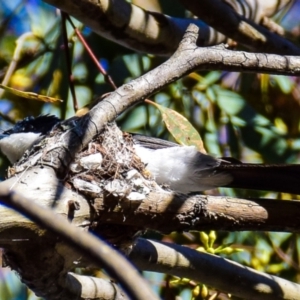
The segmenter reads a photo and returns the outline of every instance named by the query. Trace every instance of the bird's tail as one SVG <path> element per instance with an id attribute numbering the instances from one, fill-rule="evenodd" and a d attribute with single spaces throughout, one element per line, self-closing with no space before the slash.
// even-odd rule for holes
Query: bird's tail
<path id="1" fill-rule="evenodd" d="M 226 187 L 272 191 L 296 194 L 300 194 L 300 164 L 284 164 L 280 165 L 272 164 L 258 164 L 242 163 L 235 160 L 224 158 L 222 163 L 217 167 L 217 171 L 225 172 L 231 176 L 231 181 L 223 187 Z"/>

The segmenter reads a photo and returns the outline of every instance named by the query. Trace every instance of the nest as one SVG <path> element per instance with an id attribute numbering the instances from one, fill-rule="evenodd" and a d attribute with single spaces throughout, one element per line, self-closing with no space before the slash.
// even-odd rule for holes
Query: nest
<path id="1" fill-rule="evenodd" d="M 121 132 L 115 124 L 110 124 L 105 127 L 102 133 L 93 139 L 84 150 L 78 153 L 74 161 L 70 166 L 69 174 L 65 182 L 68 187 L 84 195 L 91 205 L 93 218 L 92 222 L 94 231 L 113 244 L 117 245 L 127 243 L 131 240 L 141 228 L 136 228 L 111 224 L 107 224 L 106 220 L 101 220 L 101 213 L 97 206 L 98 202 L 102 203 L 101 210 L 105 209 L 111 211 L 122 206 L 121 202 L 130 202 L 132 207 L 142 202 L 147 196 L 151 190 L 153 182 L 145 170 L 145 166 L 135 154 L 132 138 L 130 134 Z M 101 201 L 96 200 L 101 198 Z M 105 202 L 105 208 L 103 207 Z"/>
<path id="2" fill-rule="evenodd" d="M 91 197 L 99 197 L 99 192 L 104 191 L 109 192 L 119 197 L 124 197 L 130 200 L 133 196 L 132 192 L 140 192 L 142 198 L 146 191 L 141 187 L 146 184 L 145 178 L 147 174 L 144 170 L 145 166 L 135 154 L 133 147 L 133 142 L 130 134 L 121 132 L 115 124 L 108 124 L 103 132 L 90 142 L 87 147 L 77 155 L 74 161 L 71 165 L 67 181 L 72 186 L 79 191 Z"/>

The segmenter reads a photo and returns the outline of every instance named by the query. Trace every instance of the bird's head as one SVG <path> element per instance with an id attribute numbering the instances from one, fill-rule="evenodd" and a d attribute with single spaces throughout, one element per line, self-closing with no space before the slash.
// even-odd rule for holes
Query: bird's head
<path id="1" fill-rule="evenodd" d="M 0 148 L 2 152 L 9 160 L 13 164 L 22 157 L 24 153 L 28 150 L 35 144 L 39 142 L 46 134 L 50 132 L 53 127 L 61 121 L 56 116 L 50 115 L 43 115 L 36 117 L 27 117 L 23 120 L 16 123 L 15 126 L 1 133 L 0 134 Z"/>

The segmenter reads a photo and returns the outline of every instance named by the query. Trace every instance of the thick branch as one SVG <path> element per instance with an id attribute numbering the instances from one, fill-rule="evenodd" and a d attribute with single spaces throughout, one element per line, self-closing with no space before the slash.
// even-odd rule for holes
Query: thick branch
<path id="1" fill-rule="evenodd" d="M 72 273 L 68 273 L 66 283 L 66 289 L 70 290 L 74 295 L 72 299 L 74 299 L 76 295 L 80 295 L 84 299 L 95 299 L 116 300 L 130 300 L 119 288 L 115 283 L 99 278 L 87 276 L 83 276 L 76 274 Z"/>
<path id="2" fill-rule="evenodd" d="M 97 197 L 96 202 L 97 212 L 101 216 L 101 220 L 110 220 L 109 223 L 131 226 L 135 226 L 142 229 L 151 229 L 168 233 L 173 231 L 196 230 L 218 230 L 241 231 L 247 230 L 260 231 L 279 231 L 298 232 L 300 227 L 300 201 L 282 201 L 267 199 L 260 199 L 250 200 L 226 197 L 217 197 L 202 195 L 191 196 L 181 195 L 174 195 L 171 193 L 166 193 L 152 192 L 141 204 L 137 206 L 127 201 L 121 201 L 115 209 L 109 207 L 103 199 Z"/>
<path id="3" fill-rule="evenodd" d="M 273 16 L 284 8 L 290 7 L 294 0 L 276 0 L 260 1 L 260 2 L 249 0 L 238 1 L 234 0 L 221 0 L 222 3 L 225 3 L 231 7 L 236 12 L 242 15 L 246 18 L 250 19 L 256 23 L 258 23 L 265 17 L 271 17 Z"/>
<path id="4" fill-rule="evenodd" d="M 236 12 L 222 1 L 218 0 L 203 0 L 200 4 L 198 0 L 181 0 L 183 5 L 201 19 L 214 28 L 225 35 L 241 43 L 248 48 L 253 49 L 257 52 L 261 52 L 291 55 L 300 55 L 300 48 L 297 47 L 292 43 L 280 36 L 271 32 L 267 29 L 244 17 Z"/>
<path id="5" fill-rule="evenodd" d="M 129 257 L 140 269 L 170 274 L 176 276 L 192 279 L 206 284 L 244 299 L 269 300 L 300 300 L 300 285 L 293 283 L 281 278 L 260 272 L 223 258 L 206 253 L 202 253 L 179 245 L 138 239 L 130 252 Z"/>
<path id="6" fill-rule="evenodd" d="M 209 46 L 218 44 L 226 41 L 226 37 L 221 32 L 237 41 L 242 43 L 248 48 L 263 52 L 294 55 L 299 54 L 299 49 L 291 43 L 255 23 L 261 21 L 262 17 L 272 15 L 281 8 L 275 3 L 271 6 L 269 2 L 261 4 L 256 2 L 247 3 L 246 8 L 240 9 L 247 12 L 252 9 L 256 13 L 249 13 L 245 18 L 236 13 L 233 9 L 237 9 L 239 14 L 239 5 L 233 5 L 230 7 L 221 1 L 216 1 L 212 4 L 208 3 L 201 3 L 190 1 L 182 1 L 184 5 L 208 24 L 217 29 L 216 30 L 208 26 L 201 21 L 193 19 L 183 19 L 175 18 L 158 13 L 144 10 L 139 7 L 129 3 L 124 0 L 109 0 L 91 1 L 85 0 L 71 1 L 45 0 L 44 1 L 54 6 L 75 17 L 100 35 L 124 46 L 143 52 L 169 56 L 175 51 L 185 31 L 189 24 L 195 24 L 201 28 L 198 41 L 198 46 Z M 253 18 L 253 22 L 246 18 Z"/>
<path id="7" fill-rule="evenodd" d="M 171 83 L 193 71 L 198 70 L 220 70 L 246 72 L 267 73 L 282 75 L 300 75 L 300 58 L 292 56 L 283 56 L 268 54 L 253 53 L 227 50 L 224 46 L 201 48 L 196 47 L 197 34 L 199 29 L 195 26 L 191 25 L 188 30 L 176 53 L 167 61 L 158 67 L 142 76 L 122 86 L 109 96 L 94 109 L 100 109 L 108 113 L 107 120 L 110 121 L 119 114 L 133 105 Z M 90 116 L 94 122 L 101 121 L 100 117 L 96 118 L 94 111 Z"/>
<path id="8" fill-rule="evenodd" d="M 172 55 L 178 46 L 189 24 L 194 23 L 201 28 L 201 34 L 199 38 L 199 45 L 213 45 L 225 42 L 226 38 L 221 34 L 215 31 L 201 21 L 192 19 L 185 19 L 175 18 L 158 13 L 144 10 L 139 7 L 122 0 L 109 0 L 91 1 L 85 0 L 71 1 L 49 0 L 43 0 L 46 2 L 73 16 L 98 34 L 106 38 L 124 46 L 138 51 L 166 56 Z"/>

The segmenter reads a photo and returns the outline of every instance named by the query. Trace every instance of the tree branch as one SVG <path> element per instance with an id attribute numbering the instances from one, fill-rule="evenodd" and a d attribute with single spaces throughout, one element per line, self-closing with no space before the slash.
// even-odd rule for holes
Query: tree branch
<path id="1" fill-rule="evenodd" d="M 267 231 L 298 232 L 300 227 L 300 202 L 296 200 L 294 201 L 281 201 L 269 199 L 246 199 L 226 197 L 218 197 L 202 195 L 189 196 L 183 195 L 175 195 L 171 193 L 160 193 L 156 191 L 149 194 L 149 196 L 136 208 L 128 201 L 121 201 L 115 209 L 109 207 L 103 199 L 97 197 L 95 205 L 97 213 L 101 217 L 99 220 L 102 224 L 105 219 L 105 223 L 133 226 L 143 229 L 151 229 L 166 233 L 174 231 L 195 230 L 200 231 L 205 230 L 252 231 Z"/>
<path id="2" fill-rule="evenodd" d="M 246 9 L 242 8 L 242 12 L 254 10 L 257 13 L 250 13 L 244 17 L 240 15 L 239 6 L 235 5 L 230 6 L 222 1 L 204 1 L 199 4 L 198 1 L 184 0 L 181 1 L 186 7 L 208 24 L 208 26 L 199 20 L 193 19 L 181 19 L 168 16 L 155 12 L 148 11 L 122 0 L 117 0 L 113 1 L 109 0 L 91 1 L 85 0 L 71 1 L 43 0 L 73 16 L 89 27 L 95 32 L 108 39 L 125 46 L 143 52 L 167 56 L 171 55 L 176 49 L 186 30 L 189 24 L 194 24 L 201 28 L 198 41 L 198 46 L 210 46 L 226 42 L 228 36 L 245 46 L 258 52 L 263 52 L 292 55 L 298 55 L 300 51 L 297 47 L 285 39 L 254 23 L 260 22 L 264 16 L 268 16 L 272 15 L 279 10 L 282 5 L 265 3 L 259 3 L 255 2 L 256 7 L 253 7 L 253 2 L 247 3 Z M 238 13 L 233 10 L 238 10 Z"/>
<path id="3" fill-rule="evenodd" d="M 191 19 L 181 19 L 168 16 L 155 12 L 147 11 L 139 7 L 122 0 L 109 0 L 91 1 L 85 0 L 73 1 L 45 0 L 44 1 L 54 6 L 71 15 L 89 27 L 98 34 L 106 38 L 124 46 L 142 52 L 166 56 L 172 55 L 180 42 L 189 24 L 194 23 L 201 27 L 201 32 L 199 40 L 199 45 L 213 45 L 225 42 L 226 38 L 199 20 Z"/>
<path id="4" fill-rule="evenodd" d="M 130 300 L 120 289 L 115 283 L 99 278 L 88 276 L 83 276 L 69 272 L 67 276 L 66 282 L 66 286 L 65 288 L 72 291 L 73 295 L 80 295 L 84 299 L 95 299 L 116 300 Z"/>
<path id="5" fill-rule="evenodd" d="M 132 248 L 128 256 L 140 269 L 170 274 L 176 276 L 192 279 L 216 288 L 222 291 L 227 292 L 244 299 L 269 300 L 295 300 L 300 299 L 300 285 L 288 281 L 279 277 L 259 272 L 250 268 L 217 256 L 211 254 L 199 252 L 184 246 L 160 242 L 138 239 Z"/>
<path id="6" fill-rule="evenodd" d="M 261 52 L 291 55 L 300 55 L 300 48 L 296 47 L 295 45 L 284 38 L 274 33 L 239 14 L 232 9 L 232 8 L 222 1 L 218 0 L 205 0 L 200 3 L 196 0 L 181 0 L 182 4 L 193 13 L 209 25 L 225 35 L 242 44 L 246 47 L 254 50 L 257 52 Z"/>

